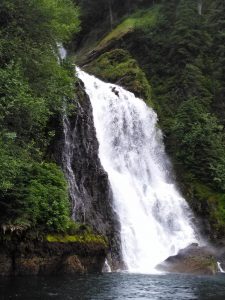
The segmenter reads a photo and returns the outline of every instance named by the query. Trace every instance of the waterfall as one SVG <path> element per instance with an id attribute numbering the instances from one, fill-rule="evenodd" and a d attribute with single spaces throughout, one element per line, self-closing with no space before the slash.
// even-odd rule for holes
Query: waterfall
<path id="1" fill-rule="evenodd" d="M 67 51 L 66 50 L 61 43 L 57 43 L 58 53 L 59 58 L 62 60 L 66 59 L 67 55 Z"/>
<path id="2" fill-rule="evenodd" d="M 111 273 L 112 272 L 111 268 L 107 259 L 106 258 L 105 263 L 103 267 L 103 271 L 102 269 L 103 273 Z"/>
<path id="3" fill-rule="evenodd" d="M 220 273 L 225 273 L 225 272 L 222 267 L 221 264 L 221 262 L 217 262 L 217 266 Z"/>
<path id="4" fill-rule="evenodd" d="M 76 183 L 75 177 L 72 166 L 72 162 L 73 158 L 75 141 L 75 126 L 72 130 L 71 126 L 70 121 L 67 115 L 66 101 L 64 98 L 63 105 L 63 123 L 64 141 L 64 145 L 62 155 L 62 159 L 63 169 L 68 182 L 69 192 L 72 204 L 72 216 L 74 220 L 76 217 L 76 206 L 78 201 L 79 195 L 79 189 Z M 57 43 L 59 60 L 59 65 L 67 56 L 67 52 L 66 50 L 61 43 Z"/>
<path id="5" fill-rule="evenodd" d="M 66 113 L 66 109 L 64 108 L 63 120 L 64 140 L 64 146 L 62 156 L 63 169 L 66 176 L 69 188 L 69 192 L 72 204 L 72 215 L 73 219 L 76 219 L 76 205 L 78 201 L 79 189 L 76 183 L 75 177 L 72 166 L 72 162 L 74 151 L 75 140 L 75 136 L 74 132 L 75 130 L 75 126 L 73 131 L 71 128 L 71 125 Z"/>
<path id="6" fill-rule="evenodd" d="M 181 249 L 196 241 L 195 232 L 191 223 L 192 214 L 186 202 L 179 193 L 170 178 L 169 169 L 169 163 L 164 150 L 162 134 L 157 124 L 157 116 L 155 112 L 133 94 L 116 85 L 103 82 L 77 68 L 78 77 L 83 81 L 86 91 L 90 98 L 93 109 L 94 123 L 99 143 L 99 157 L 104 168 L 108 174 L 113 193 L 114 208 L 118 216 L 121 226 L 121 243 L 123 259 L 128 272 L 153 272 L 156 265 L 164 260 L 169 256 L 174 255 Z"/>

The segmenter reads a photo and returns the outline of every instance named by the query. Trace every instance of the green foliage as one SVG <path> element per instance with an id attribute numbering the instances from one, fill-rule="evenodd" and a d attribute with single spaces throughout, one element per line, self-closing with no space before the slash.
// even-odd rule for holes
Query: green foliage
<path id="1" fill-rule="evenodd" d="M 46 161 L 49 146 L 54 138 L 57 127 L 52 120 L 57 120 L 63 109 L 63 100 L 74 97 L 74 68 L 70 60 L 60 62 L 58 55 L 58 48 L 57 44 L 67 42 L 79 29 L 78 10 L 70 0 L 17 0 L 13 1 L 3 0 L 0 3 L 0 224 L 6 228 L 32 228 L 44 230 L 61 232 L 66 230 L 70 223 L 70 211 L 67 186 L 62 171 L 53 163 Z"/>
<path id="2" fill-rule="evenodd" d="M 70 211 L 67 186 L 63 173 L 55 164 L 33 162 L 27 151 L 17 147 L 13 146 L 13 141 L 7 140 L 6 136 L 1 144 L 0 157 L 0 217 L 2 225 L 12 224 L 16 225 L 27 224 L 27 227 L 38 227 L 50 231 L 64 231 L 69 228 L 70 220 Z"/>
<path id="3" fill-rule="evenodd" d="M 25 150 L 15 145 L 15 136 L 11 133 L 6 133 L 0 137 L 0 198 L 0 219 L 2 224 L 6 223 L 13 222 L 23 214 L 24 206 L 23 202 L 24 198 L 23 190 L 24 184 L 28 183 L 28 180 L 26 174 L 30 167 L 29 158 L 29 153 Z"/>
<path id="4" fill-rule="evenodd" d="M 11 157 L 6 149 L 4 149 L 5 147 L 0 149 L 0 165 L 1 169 L 0 178 L 0 189 L 2 193 L 2 194 L 6 192 L 14 186 L 14 180 L 16 177 L 20 166 L 20 162 L 15 159 L 16 160 L 12 160 Z"/>
<path id="5" fill-rule="evenodd" d="M 40 97 L 34 96 L 32 91 L 28 84 L 21 73 L 21 67 L 17 64 L 12 64 L 0 69 L 0 100 L 1 98 L 0 107 L 0 130 L 7 130 L 15 133 L 19 137 L 23 137 L 23 142 L 27 143 L 26 142 L 35 136 L 40 136 L 40 128 L 45 125 L 47 120 L 50 113 L 44 99 Z"/>
<path id="6" fill-rule="evenodd" d="M 206 218 L 208 224 L 210 225 L 211 229 L 210 235 L 213 240 L 220 239 L 224 236 L 225 232 L 225 193 L 220 193 L 210 188 L 206 185 L 196 181 L 192 181 L 188 183 L 189 188 L 188 195 L 191 202 L 191 205 L 196 212 L 197 212 L 200 217 Z"/>
<path id="7" fill-rule="evenodd" d="M 225 190 L 225 150 L 223 144 L 224 140 L 223 127 L 218 122 L 217 118 L 206 111 L 206 109 L 195 99 L 189 99 L 181 105 L 175 118 L 173 133 L 176 143 L 174 151 L 178 161 L 182 162 L 183 166 L 190 170 L 191 169 L 193 174 L 197 176 L 202 180 L 217 187 L 219 190 Z"/>
<path id="8" fill-rule="evenodd" d="M 62 172 L 56 165 L 52 164 L 46 164 L 41 164 L 34 165 L 31 171 L 29 184 L 27 185 L 25 193 L 26 193 L 25 202 L 25 214 L 30 221 L 33 226 L 41 226 L 45 228 L 45 230 L 58 232 L 61 231 L 65 231 L 69 226 L 69 218 L 70 214 L 68 194 L 67 185 Z"/>
<path id="9" fill-rule="evenodd" d="M 29 63 L 30 59 L 35 63 L 35 58 L 42 54 L 44 50 L 52 48 L 51 51 L 56 48 L 56 42 L 63 42 L 69 39 L 73 33 L 78 31 L 79 27 L 78 15 L 77 11 L 70 0 L 39 0 L 35 1 L 29 0 L 14 0 L 13 2 L 9 0 L 2 0 L 0 6 L 0 17 L 1 21 L 0 25 L 0 41 L 2 37 L 2 44 L 3 46 L 1 59 L 7 58 L 11 60 L 17 56 L 23 59 L 24 63 Z M 3 51 L 7 48 L 7 52 Z"/>

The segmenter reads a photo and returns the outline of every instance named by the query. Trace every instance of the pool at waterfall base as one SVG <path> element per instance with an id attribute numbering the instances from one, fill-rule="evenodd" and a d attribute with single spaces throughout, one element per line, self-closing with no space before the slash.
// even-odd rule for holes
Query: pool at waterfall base
<path id="1" fill-rule="evenodd" d="M 0 300 L 14 299 L 33 300 L 39 299 L 78 300 L 95 300 L 120 299 L 118 300 L 134 299 L 139 300 L 144 299 L 157 300 L 161 299 L 172 300 L 187 300 L 191 299 L 212 300 L 225 300 L 225 278 L 224 274 L 219 274 L 211 277 L 205 276 L 196 276 L 180 274 L 149 275 L 125 273 L 105 273 L 96 275 L 67 276 L 33 277 L 0 278 Z"/>

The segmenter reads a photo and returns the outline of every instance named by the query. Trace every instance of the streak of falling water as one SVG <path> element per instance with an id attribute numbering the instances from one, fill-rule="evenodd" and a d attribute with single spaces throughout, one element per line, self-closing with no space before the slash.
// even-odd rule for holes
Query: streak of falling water
<path id="1" fill-rule="evenodd" d="M 76 183 L 76 181 L 72 166 L 72 162 L 74 153 L 75 137 L 75 129 L 77 128 L 71 128 L 71 124 L 66 112 L 66 102 L 64 99 L 63 116 L 63 120 L 64 142 L 64 146 L 62 156 L 63 169 L 68 182 L 69 192 L 72 204 L 72 215 L 73 219 L 76 219 L 76 206 L 78 201 L 79 193 L 79 189 Z M 57 43 L 58 48 L 59 58 L 59 63 L 65 59 L 66 59 L 67 55 L 67 51 L 66 50 L 62 45 L 63 44 Z"/>
<path id="2" fill-rule="evenodd" d="M 185 200 L 179 193 L 169 177 L 167 158 L 165 154 L 161 131 L 157 126 L 157 116 L 155 112 L 133 94 L 116 85 L 105 83 L 77 68 L 78 77 L 83 81 L 86 91 L 90 98 L 93 109 L 94 122 L 99 143 L 99 155 L 102 165 L 108 174 L 113 193 L 114 207 L 121 223 L 121 242 L 123 258 L 128 271 L 145 273 L 153 272 L 156 265 L 164 260 L 170 255 L 174 255 L 181 249 L 196 241 L 195 231 L 191 222 L 192 214 Z"/>
<path id="3" fill-rule="evenodd" d="M 78 201 L 79 189 L 76 183 L 76 181 L 74 173 L 72 167 L 72 163 L 74 151 L 75 139 L 74 130 L 71 129 L 71 125 L 68 117 L 67 116 L 66 112 L 64 112 L 63 119 L 64 141 L 64 147 L 62 155 L 63 169 L 66 176 L 69 188 L 69 192 L 72 204 L 72 215 L 73 219 L 76 219 L 76 205 Z"/>
<path id="4" fill-rule="evenodd" d="M 225 273 L 225 272 L 222 267 L 220 262 L 217 262 L 218 269 L 220 273 Z"/>

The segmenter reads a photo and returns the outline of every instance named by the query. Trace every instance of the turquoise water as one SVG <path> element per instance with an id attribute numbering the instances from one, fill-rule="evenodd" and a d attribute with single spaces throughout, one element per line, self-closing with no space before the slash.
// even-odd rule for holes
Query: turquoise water
<path id="1" fill-rule="evenodd" d="M 163 299 L 169 300 L 173 299 L 184 300 L 190 299 L 221 300 L 225 300 L 225 276 L 221 274 L 213 277 L 205 277 L 186 275 L 149 275 L 114 273 L 107 273 L 107 274 L 75 276 L 30 277 L 0 279 L 0 300 L 11 299 L 15 299 L 32 300 L 39 299 L 43 300 L 48 299 L 55 299 L 66 300 L 70 299 L 77 300 L 85 300 L 89 299 L 96 300 L 121 299 L 119 300 L 133 299 L 137 300 L 146 299 L 156 300 Z"/>

